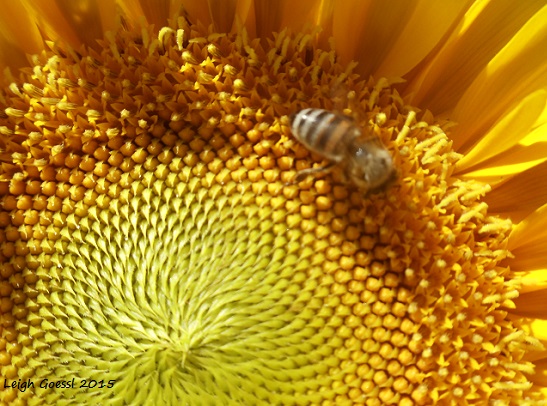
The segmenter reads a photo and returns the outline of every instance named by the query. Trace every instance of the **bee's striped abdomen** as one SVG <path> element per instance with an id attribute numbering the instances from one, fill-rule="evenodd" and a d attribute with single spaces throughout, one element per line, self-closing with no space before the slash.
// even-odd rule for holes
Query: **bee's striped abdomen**
<path id="1" fill-rule="evenodd" d="M 296 138 L 310 149 L 317 153 L 337 162 L 341 161 L 345 156 L 348 146 L 360 132 L 351 119 L 345 116 L 321 109 L 308 108 L 300 111 L 295 115 L 292 121 L 291 129 Z"/>

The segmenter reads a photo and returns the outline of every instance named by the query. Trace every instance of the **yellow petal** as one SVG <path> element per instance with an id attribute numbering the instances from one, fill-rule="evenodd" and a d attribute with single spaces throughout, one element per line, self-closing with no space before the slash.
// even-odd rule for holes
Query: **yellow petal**
<path id="1" fill-rule="evenodd" d="M 340 60 L 346 64 L 353 60 L 361 60 L 357 71 L 366 78 L 376 71 L 388 54 L 392 45 L 396 43 L 401 34 L 406 23 L 412 16 L 419 1 L 417 0 L 401 1 L 392 3 L 388 10 L 384 2 L 368 2 L 357 0 L 339 2 L 334 10 L 333 23 L 333 31 L 335 42 Z"/>
<path id="2" fill-rule="evenodd" d="M 532 292 L 522 293 L 514 301 L 516 308 L 512 313 L 520 315 L 524 317 L 528 317 L 536 319 L 543 318 L 547 315 L 547 302 L 545 299 L 547 295 L 547 289 L 543 288 Z"/>
<path id="3" fill-rule="evenodd" d="M 547 123 L 540 121 L 544 124 L 535 124 L 536 128 L 523 137 L 518 144 L 485 162 L 478 167 L 483 169 L 474 170 L 461 174 L 462 177 L 468 178 L 479 179 L 489 176 L 497 176 L 498 180 L 490 179 L 484 181 L 497 183 L 502 179 L 520 174 L 540 164 L 547 159 Z"/>
<path id="4" fill-rule="evenodd" d="M 0 14 L 0 71 L 9 64 L 10 67 L 14 68 L 28 64 L 26 54 L 32 54 L 36 53 L 43 48 L 43 41 L 39 31 L 33 20 L 31 15 L 24 10 L 18 2 L 6 2 L 2 7 L 2 11 Z"/>
<path id="5" fill-rule="evenodd" d="M 522 293 L 534 292 L 540 290 L 544 291 L 547 287 L 547 267 L 545 268 L 527 272 L 519 273 L 518 271 L 517 274 L 522 284 L 520 291 Z"/>
<path id="6" fill-rule="evenodd" d="M 485 196 L 485 200 L 492 211 L 511 218 L 514 222 L 518 222 L 543 205 L 547 200 L 547 189 L 545 185 L 547 177 L 547 162 L 541 164 L 517 174 L 510 179 L 494 187 L 492 191 Z M 495 167 L 481 172 L 491 172 L 492 176 L 499 177 L 504 175 L 499 168 Z M 479 173 L 469 173 L 464 178 L 479 177 Z M 546 152 L 544 143 L 535 150 Z M 502 173 L 496 173 L 497 170 Z M 488 181 L 492 183 L 493 179 Z"/>
<path id="7" fill-rule="evenodd" d="M 451 118 L 460 123 L 455 129 L 453 134 L 455 148 L 459 151 L 465 151 L 486 133 L 491 126 L 501 117 L 516 100 L 520 100 L 539 88 L 543 88 L 547 82 L 547 61 L 545 57 L 545 45 L 547 41 L 547 5 L 530 18 L 526 23 L 497 55 L 493 58 L 468 87 L 451 114 Z"/>
<path id="8" fill-rule="evenodd" d="M 106 1 L 83 0 L 85 1 L 58 0 L 54 2 L 26 2 L 27 7 L 42 31 L 46 37 L 54 41 L 62 40 L 64 42 L 75 48 L 79 48 L 80 44 L 88 44 L 94 47 L 98 47 L 97 40 L 104 37 L 104 32 L 116 28 L 116 2 Z"/>
<path id="9" fill-rule="evenodd" d="M 305 32 L 317 24 L 318 14 L 321 6 L 321 2 L 314 0 L 301 0 L 297 1 L 289 0 L 277 0 L 273 2 L 266 0 L 254 1 L 254 5 L 256 16 L 256 31 L 258 36 L 265 37 L 276 31 L 280 31 L 280 27 L 287 28 L 293 32 Z"/>
<path id="10" fill-rule="evenodd" d="M 547 246 L 544 241 L 547 241 L 547 205 L 544 205 L 515 226 L 509 237 L 508 247 L 515 257 L 508 261 L 513 269 L 518 270 L 527 270 L 540 269 L 544 268 L 547 261 Z"/>
<path id="11" fill-rule="evenodd" d="M 392 46 L 387 47 L 387 53 L 374 73 L 376 77 L 382 77 L 403 76 L 418 64 L 439 42 L 442 37 L 467 8 L 471 2 L 456 0 L 437 2 L 426 1 L 420 1 L 416 4 L 413 12 L 408 19 L 400 22 L 401 27 L 394 31 L 399 34 Z M 435 24 L 429 23 L 435 20 Z"/>
<path id="12" fill-rule="evenodd" d="M 469 169 L 479 165 L 486 160 L 503 152 L 514 146 L 528 134 L 545 107 L 547 99 L 547 92 L 542 89 L 529 95 L 518 102 L 516 107 L 510 110 L 507 114 L 503 115 L 501 119 L 492 129 L 482 136 L 477 144 L 471 148 L 456 165 L 456 173 L 461 172 L 465 172 Z M 547 159 L 546 154 L 544 159 Z"/>
<path id="13" fill-rule="evenodd" d="M 536 372 L 532 378 L 532 380 L 534 383 L 543 387 L 547 387 L 547 359 L 543 359 L 535 362 L 536 366 Z M 545 396 L 546 399 L 547 397 L 547 389 L 543 389 L 542 392 Z"/>
<path id="14" fill-rule="evenodd" d="M 511 0 L 502 0 L 494 2 L 474 2 L 458 26 L 454 28 L 450 36 L 438 51 L 431 58 L 418 75 L 410 80 L 407 91 L 413 95 L 411 102 L 426 107 L 437 113 L 450 112 L 467 89 L 490 63 L 495 55 L 509 42 L 522 27 L 544 4 L 543 0 L 518 2 Z M 531 24 L 544 25 L 545 17 L 540 16 Z M 528 64 L 525 59 L 515 59 L 520 64 L 530 66 L 534 63 Z M 459 115 L 456 120 L 461 123 L 469 118 L 463 115 Z M 492 97 L 491 93 L 484 93 L 483 97 Z M 487 105 L 480 105 L 481 114 Z M 539 47 L 537 57 L 543 53 Z M 482 77 L 478 83 L 485 80 Z M 516 77 L 510 73 L 509 77 Z M 503 75 L 504 80 L 508 77 Z"/>
<path id="15" fill-rule="evenodd" d="M 134 12 L 138 11 L 139 14 L 133 16 L 131 20 L 137 21 L 145 16 L 148 24 L 152 24 L 157 27 L 161 27 L 167 19 L 175 17 L 178 13 L 179 7 L 175 2 L 168 0 L 140 0 L 135 2 L 126 2 L 129 4 L 125 4 L 125 9 L 134 8 Z"/>
<path id="16" fill-rule="evenodd" d="M 230 32 L 232 29 L 237 15 L 239 15 L 242 8 L 246 10 L 250 9 L 251 1 L 223 0 L 208 0 L 207 3 L 211 15 L 211 19 L 214 23 L 214 27 L 217 32 Z M 246 16 L 239 16 L 240 21 L 246 21 Z M 191 2 L 194 3 L 206 3 L 204 2 Z"/>
<path id="17" fill-rule="evenodd" d="M 541 341 L 547 341 L 547 320 L 534 320 L 533 322 L 526 326 L 525 325 L 525 330 L 530 332 L 532 333 L 534 337 Z"/>

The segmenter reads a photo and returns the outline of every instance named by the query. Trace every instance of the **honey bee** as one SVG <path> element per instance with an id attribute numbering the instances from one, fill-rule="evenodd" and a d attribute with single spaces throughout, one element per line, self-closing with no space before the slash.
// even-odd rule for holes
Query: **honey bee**
<path id="1" fill-rule="evenodd" d="M 378 138 L 369 131 L 365 134 L 350 117 L 317 108 L 306 108 L 291 116 L 291 130 L 297 140 L 313 151 L 331 161 L 328 165 L 322 167 L 305 169 L 297 173 L 296 182 L 300 182 L 311 174 L 329 171 L 337 165 L 342 168 L 347 178 L 366 193 L 380 191 L 395 179 L 396 173 L 391 155 L 381 143 Z"/>

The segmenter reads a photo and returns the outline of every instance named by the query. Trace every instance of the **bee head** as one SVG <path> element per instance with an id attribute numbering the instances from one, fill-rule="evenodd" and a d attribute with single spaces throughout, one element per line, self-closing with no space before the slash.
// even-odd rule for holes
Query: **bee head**
<path id="1" fill-rule="evenodd" d="M 396 178 L 396 171 L 394 170 L 392 158 L 389 152 L 380 145 L 370 144 L 365 148 L 357 148 L 353 155 L 351 162 L 348 163 L 348 171 L 350 176 L 355 184 L 360 187 L 367 190 L 379 190 Z"/>

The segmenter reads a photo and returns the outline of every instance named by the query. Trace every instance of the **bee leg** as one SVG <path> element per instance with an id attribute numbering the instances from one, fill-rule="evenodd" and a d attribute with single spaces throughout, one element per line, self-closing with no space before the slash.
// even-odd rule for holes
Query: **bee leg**
<path id="1" fill-rule="evenodd" d="M 296 184 L 304 180 L 307 176 L 318 173 L 324 173 L 329 172 L 333 169 L 336 164 L 335 162 L 332 162 L 324 166 L 315 168 L 310 168 L 299 171 L 296 175 L 295 179 L 291 182 L 286 183 L 285 185 L 287 186 Z"/>

